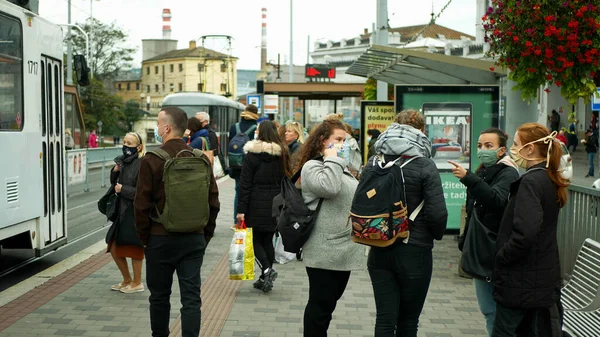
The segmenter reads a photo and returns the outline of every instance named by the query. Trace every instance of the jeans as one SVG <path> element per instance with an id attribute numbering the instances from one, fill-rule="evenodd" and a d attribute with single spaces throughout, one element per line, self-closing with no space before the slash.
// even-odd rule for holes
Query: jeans
<path id="1" fill-rule="evenodd" d="M 275 258 L 275 253 L 273 244 L 273 240 L 274 232 L 253 231 L 253 240 L 254 252 L 256 260 L 264 275 L 266 269 L 272 268 Z"/>
<path id="2" fill-rule="evenodd" d="M 170 308 L 170 298 L 174 272 L 177 272 L 182 306 L 181 311 L 181 329 L 183 337 L 198 337 L 200 332 L 201 320 L 200 272 L 206 247 L 206 242 L 204 236 L 200 234 L 186 234 L 182 235 L 171 235 L 167 236 L 151 235 L 145 250 L 146 264 L 146 280 L 150 295 L 150 323 L 153 337 L 169 337 Z"/>
<path id="3" fill-rule="evenodd" d="M 376 307 L 375 337 L 417 337 L 419 317 L 422 311 L 432 276 L 432 249 L 425 248 L 410 244 L 396 243 L 390 247 L 382 248 L 371 247 L 368 259 L 368 269 L 373 287 Z"/>
<path id="4" fill-rule="evenodd" d="M 234 210 L 233 214 L 234 218 L 234 224 L 238 223 L 237 222 L 237 208 L 238 200 L 239 188 L 240 178 L 239 176 L 235 178 L 234 177 L 235 183 L 235 189 L 234 206 Z"/>
<path id="5" fill-rule="evenodd" d="M 593 177 L 594 175 L 594 159 L 596 154 L 595 152 L 592 152 L 588 153 L 589 168 L 588 172 L 588 176 Z"/>
<path id="6" fill-rule="evenodd" d="M 304 337 L 326 337 L 328 328 L 334 311 L 338 301 L 343 294 L 347 285 L 350 275 L 350 271 L 338 271 L 321 269 L 306 267 L 309 280 L 309 297 L 304 314 Z"/>
<path id="7" fill-rule="evenodd" d="M 474 277 L 474 283 L 476 295 L 481 313 L 483 314 L 486 320 L 486 328 L 488 332 L 488 336 L 492 336 L 493 327 L 496 310 L 496 303 L 493 297 L 493 292 L 494 284 L 491 282 L 486 282 L 485 280 L 475 279 Z"/>

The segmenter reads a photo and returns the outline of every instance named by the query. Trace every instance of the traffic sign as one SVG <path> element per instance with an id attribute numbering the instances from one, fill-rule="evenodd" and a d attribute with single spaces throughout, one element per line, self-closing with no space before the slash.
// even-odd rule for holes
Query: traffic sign
<path id="1" fill-rule="evenodd" d="M 251 105 L 255 105 L 260 111 L 261 107 L 261 96 L 259 95 L 247 95 L 247 101 L 246 99 L 247 105 L 253 104 Z"/>
<path id="2" fill-rule="evenodd" d="M 595 95 L 593 95 L 592 100 L 592 111 L 600 111 L 600 88 L 597 88 L 597 91 Z"/>
<path id="3" fill-rule="evenodd" d="M 264 113 L 267 114 L 278 114 L 279 96 L 277 95 L 265 95 L 264 98 L 265 105 L 264 109 Z"/>

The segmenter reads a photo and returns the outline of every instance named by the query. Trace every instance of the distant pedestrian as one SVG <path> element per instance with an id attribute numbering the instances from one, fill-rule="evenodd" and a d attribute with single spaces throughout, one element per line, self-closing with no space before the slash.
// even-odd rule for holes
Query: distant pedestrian
<path id="1" fill-rule="evenodd" d="M 98 141 L 95 129 L 93 129 L 90 134 L 88 138 L 88 146 L 91 148 L 97 148 L 98 146 Z"/>
<path id="2" fill-rule="evenodd" d="M 108 252 L 110 252 L 123 277 L 123 281 L 112 286 L 110 289 L 124 293 L 132 293 L 145 291 L 141 279 L 144 254 L 144 249 L 136 233 L 136 226 L 134 220 L 134 201 L 136 193 L 136 188 L 141 160 L 145 153 L 144 145 L 141 137 L 136 133 L 128 133 L 124 138 L 122 150 L 123 154 L 114 159 L 116 163 L 111 172 L 110 180 L 118 196 L 118 217 L 111 226 L 107 234 Z M 126 258 L 132 258 L 133 274 L 132 279 Z"/>
<path id="3" fill-rule="evenodd" d="M 194 149 L 198 149 L 202 151 L 209 148 L 208 131 L 202 128 L 202 123 L 196 117 L 192 117 L 188 119 L 187 126 L 187 130 L 189 130 L 189 136 L 187 140 L 187 144 Z"/>
<path id="4" fill-rule="evenodd" d="M 71 130 L 68 127 L 66 130 L 65 128 L 65 133 L 64 138 L 65 138 L 64 142 L 65 148 L 66 150 L 70 150 L 74 148 L 74 140 L 72 136 Z"/>
<path id="5" fill-rule="evenodd" d="M 201 129 L 207 131 L 207 135 L 201 135 L 208 138 L 209 149 L 213 151 L 215 156 L 216 156 L 220 153 L 219 148 L 219 144 L 218 137 L 216 133 L 210 124 L 210 116 L 206 111 L 202 111 L 196 113 L 195 117 L 200 121 L 201 125 Z"/>
<path id="6" fill-rule="evenodd" d="M 352 200 L 358 183 L 349 171 L 343 158 L 343 146 L 346 136 L 346 130 L 344 124 L 338 120 L 329 120 L 315 126 L 303 147 L 297 168 L 301 171 L 300 183 L 304 201 L 312 211 L 322 202 L 320 210 L 316 217 L 316 222 L 310 237 L 303 247 L 303 257 L 309 281 L 309 295 L 304 314 L 304 337 L 318 337 L 327 336 L 327 331 L 338 301 L 344 293 L 350 277 L 351 271 L 364 269 L 364 247 L 352 242 L 350 235 L 352 227 L 346 226 Z"/>
<path id="7" fill-rule="evenodd" d="M 527 171 L 520 178 L 511 184 L 509 201 L 500 224 L 496 245 L 496 252 L 494 268 L 494 298 L 496 302 L 496 312 L 492 337 L 534 336 L 547 337 L 562 336 L 560 325 L 560 302 L 562 282 L 557 237 L 557 231 L 559 211 L 566 204 L 568 181 L 561 177 L 560 169 L 562 153 L 560 144 L 545 126 L 535 123 L 528 123 L 519 127 L 515 134 L 510 152 L 516 164 Z"/>
<path id="8" fill-rule="evenodd" d="M 577 125 L 578 121 L 574 118 L 572 118 L 568 128 L 567 138 L 568 140 L 568 147 L 571 152 L 576 152 L 576 149 L 578 145 Z"/>
<path id="9" fill-rule="evenodd" d="M 560 114 L 554 109 L 553 109 L 550 116 L 549 117 L 551 127 L 551 131 L 558 131 L 560 127 Z"/>
<path id="10" fill-rule="evenodd" d="M 586 178 L 590 177 L 594 177 L 594 159 L 598 150 L 598 138 L 591 129 L 588 129 L 586 133 L 585 138 L 582 142 L 585 146 L 586 153 L 588 154 L 589 169 L 587 175 L 585 176 Z"/>
<path id="11" fill-rule="evenodd" d="M 283 127 L 285 131 L 283 136 L 289 150 L 291 158 L 291 167 L 294 168 L 296 167 L 298 159 L 300 155 L 302 146 L 305 141 L 302 124 L 294 121 L 287 124 Z"/>
<path id="12" fill-rule="evenodd" d="M 183 337 L 198 337 L 201 325 L 200 273 L 206 247 L 214 235 L 216 220 L 220 207 L 218 196 L 218 188 L 208 159 L 205 155 L 197 156 L 190 153 L 193 149 L 185 144 L 182 138 L 187 126 L 187 114 L 177 107 L 165 107 L 159 112 L 155 135 L 157 142 L 162 143 L 161 148 L 145 155 L 141 162 L 135 200 L 135 220 L 138 234 L 145 248 L 147 286 L 150 292 L 150 321 L 153 337 L 168 337 L 171 314 L 170 298 L 174 272 L 177 272 L 182 306 L 181 311 L 181 332 Z M 195 170 L 167 170 L 165 163 L 166 156 L 173 158 L 187 158 L 187 163 L 176 164 L 176 159 L 171 166 L 184 165 Z M 186 184 L 175 184 L 185 178 Z M 167 181 L 172 184 L 166 188 Z M 163 179 L 167 174 L 170 179 Z M 171 230 L 167 232 L 167 224 Z M 188 204 L 193 203 L 193 209 Z M 169 212 L 163 212 L 168 208 Z"/>

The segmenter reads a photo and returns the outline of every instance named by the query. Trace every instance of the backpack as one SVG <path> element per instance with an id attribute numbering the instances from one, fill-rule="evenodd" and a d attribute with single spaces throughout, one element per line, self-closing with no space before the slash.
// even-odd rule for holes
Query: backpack
<path id="1" fill-rule="evenodd" d="M 315 225 L 317 216 L 320 210 L 323 201 L 322 197 L 319 201 L 315 211 L 310 210 L 304 202 L 301 192 L 295 185 L 301 174 L 301 168 L 291 179 L 284 177 L 281 184 L 281 193 L 273 199 L 272 216 L 276 218 L 277 224 L 277 231 L 280 233 L 284 248 L 284 251 L 292 253 L 299 253 L 304 244 L 307 242 Z"/>
<path id="2" fill-rule="evenodd" d="M 423 200 L 409 217 L 407 211 L 406 195 L 404 179 L 402 168 L 417 157 L 410 158 L 401 165 L 396 164 L 402 157 L 384 164 L 381 156 L 374 156 L 371 163 L 367 165 L 363 171 L 352 202 L 349 220 L 352 224 L 352 238 L 354 242 L 377 247 L 385 247 L 394 243 L 396 239 L 401 238 L 407 243 L 409 235 L 409 225 L 417 216 L 424 204 Z"/>
<path id="3" fill-rule="evenodd" d="M 203 156 L 201 151 L 196 149 L 192 151 L 186 149 L 181 151 L 173 158 L 164 150 L 160 148 L 149 152 L 165 161 L 163 175 L 163 179 L 165 195 L 165 205 L 161 214 L 155 204 L 158 217 L 151 219 L 162 224 L 167 232 L 185 233 L 201 231 L 207 225 L 210 213 L 209 204 L 209 191 L 212 168 L 209 162 Z M 183 152 L 193 153 L 193 157 L 179 157 Z"/>
<path id="4" fill-rule="evenodd" d="M 243 147 L 250 139 L 249 135 L 256 129 L 256 125 L 253 125 L 244 132 L 241 132 L 239 123 L 235 124 L 236 131 L 236 135 L 229 141 L 228 151 L 229 167 L 241 169 L 242 165 L 244 156 L 244 152 Z"/>

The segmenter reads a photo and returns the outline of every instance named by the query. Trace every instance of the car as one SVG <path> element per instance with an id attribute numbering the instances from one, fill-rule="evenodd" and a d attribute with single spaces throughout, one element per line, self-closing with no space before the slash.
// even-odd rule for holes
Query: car
<path id="1" fill-rule="evenodd" d="M 568 149 L 566 145 L 561 142 L 562 155 L 559 170 L 560 171 L 563 178 L 567 180 L 571 181 L 573 176 L 573 172 L 572 159 Z"/>

